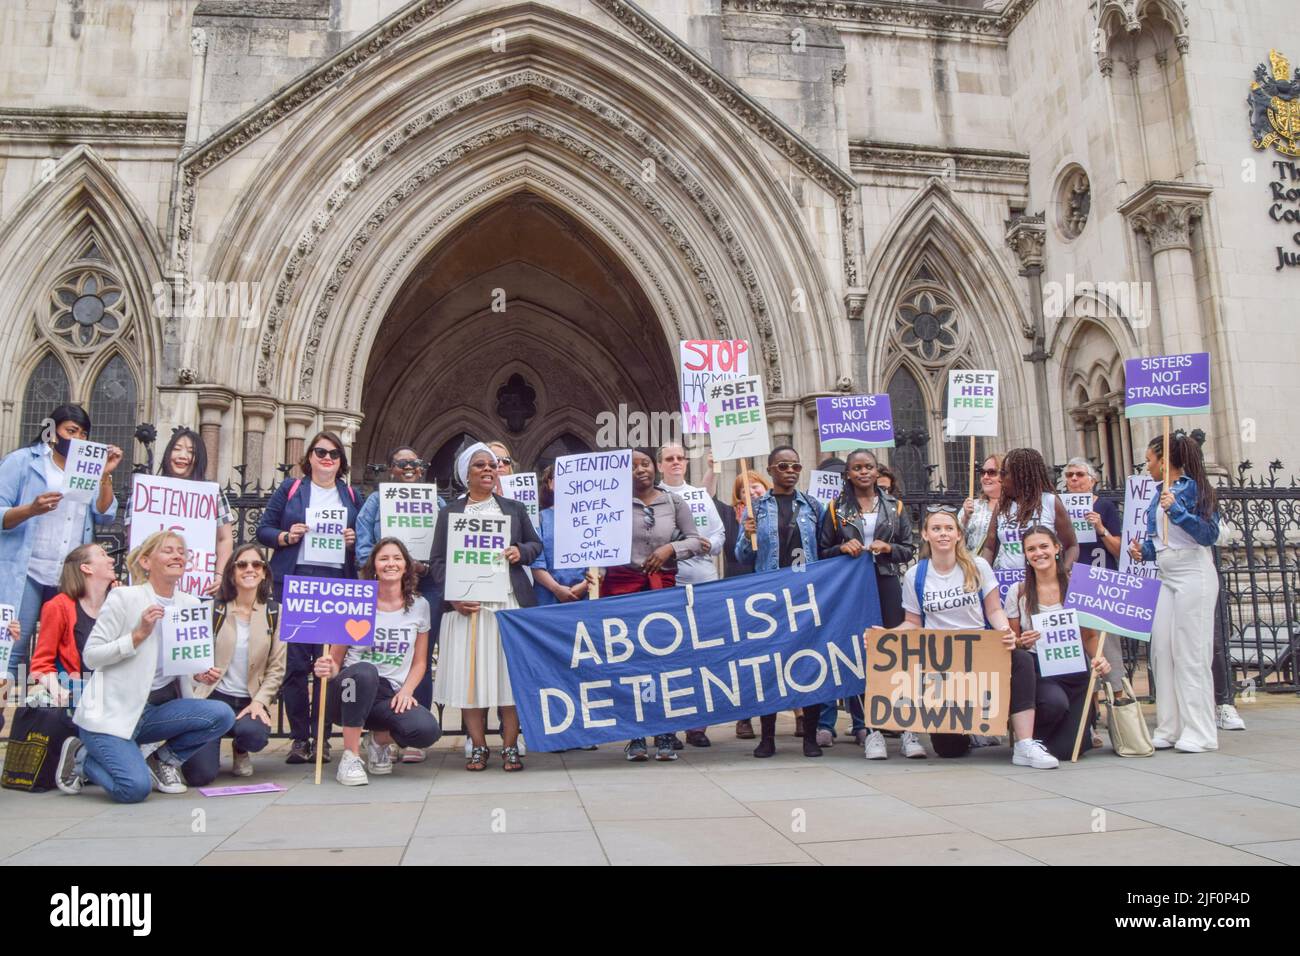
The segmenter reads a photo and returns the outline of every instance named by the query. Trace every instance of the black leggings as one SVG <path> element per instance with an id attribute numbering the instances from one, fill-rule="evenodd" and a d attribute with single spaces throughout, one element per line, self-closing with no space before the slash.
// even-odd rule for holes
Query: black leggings
<path id="1" fill-rule="evenodd" d="M 426 748 L 437 741 L 442 734 L 436 716 L 418 704 L 399 714 L 392 709 L 391 702 L 396 693 L 390 681 L 380 676 L 372 663 L 362 661 L 344 668 L 335 679 L 328 682 L 326 718 L 328 724 L 339 723 L 346 727 L 361 727 L 389 732 L 396 743 L 404 747 Z M 344 688 L 349 689 L 348 700 L 343 700 Z"/>
<path id="2" fill-rule="evenodd" d="M 1042 742 L 1048 751 L 1060 760 L 1069 760 L 1073 754 L 1074 745 L 1084 708 L 1088 703 L 1085 698 L 1089 679 L 1085 673 L 1048 677 L 1038 676 L 1035 709 L 1034 737 Z M 1091 733 L 1084 733 L 1080 753 L 1091 749 Z"/>
<path id="3" fill-rule="evenodd" d="M 1011 653 L 1010 704 L 1008 713 L 1012 715 L 1031 710 L 1037 712 L 1040 679 L 1037 674 L 1036 655 L 1032 652 L 1015 647 Z M 962 757 L 970 750 L 970 737 L 962 734 L 931 734 L 931 743 L 939 757 Z M 1035 724 L 1035 736 L 1039 735 Z"/>

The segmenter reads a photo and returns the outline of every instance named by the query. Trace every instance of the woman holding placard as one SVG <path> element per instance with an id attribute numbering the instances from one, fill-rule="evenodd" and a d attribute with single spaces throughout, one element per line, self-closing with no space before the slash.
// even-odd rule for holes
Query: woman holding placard
<path id="1" fill-rule="evenodd" d="M 94 524 L 111 524 L 117 508 L 111 477 L 124 455 L 118 447 L 109 445 L 94 501 L 81 500 L 63 492 L 66 464 L 73 440 L 89 441 L 91 418 L 79 404 L 60 405 L 44 420 L 42 432 L 28 445 L 9 454 L 0 463 L 0 604 L 8 604 L 17 610 L 21 634 L 12 651 L 9 669 L 17 676 L 27 662 L 30 642 L 44 603 L 56 596 L 64 558 L 72 549 L 93 540 Z"/>
<path id="2" fill-rule="evenodd" d="M 871 554 L 883 626 L 891 629 L 903 624 L 904 618 L 900 578 L 913 556 L 914 544 L 910 518 L 894 497 L 879 489 L 877 482 L 879 465 L 874 453 L 867 449 L 855 449 L 845 459 L 845 484 L 840 496 L 824 511 L 819 530 L 819 557 L 826 559 L 842 554 L 857 559 L 865 553 Z M 868 731 L 859 712 L 855 717 L 854 736 L 873 760 L 885 757 L 885 737 L 878 731 Z M 833 701 L 824 706 L 820 716 L 817 743 L 823 747 L 831 745 L 838 711 L 837 702 Z M 904 731 L 900 746 L 904 757 L 925 758 L 925 752 L 916 734 Z"/>
<path id="3" fill-rule="evenodd" d="M 257 530 L 257 541 L 272 549 L 271 567 L 276 601 L 280 600 L 285 576 L 294 575 L 333 578 L 354 577 L 355 529 L 361 503 L 359 494 L 345 481 L 350 466 L 342 440 L 332 431 L 320 431 L 308 443 L 299 467 L 306 478 L 281 481 L 263 511 Z M 315 757 L 312 741 L 317 722 L 320 683 L 315 683 L 309 702 L 308 685 L 311 678 L 313 661 L 323 651 L 320 644 L 292 643 L 288 649 L 285 678 L 281 695 L 290 726 L 292 740 L 286 764 L 314 763 Z M 336 555 L 324 548 L 308 550 L 314 541 L 309 524 L 327 509 L 345 511 L 346 517 L 341 537 L 320 535 L 325 545 L 339 545 Z M 329 740 L 324 742 L 323 761 L 330 761 Z"/>
<path id="4" fill-rule="evenodd" d="M 61 753 L 57 781 L 61 791 L 78 794 L 87 778 L 102 787 L 116 802 L 133 803 L 145 800 L 151 788 L 173 794 L 186 792 L 180 767 L 204 746 L 225 734 L 234 723 L 234 712 L 223 702 L 185 698 L 178 678 L 164 674 L 164 618 L 168 609 L 200 607 L 200 599 L 176 588 L 187 563 L 185 540 L 173 532 L 160 531 L 151 535 L 127 557 L 132 578 L 145 583 L 110 590 L 81 655 L 93 672 L 73 717 L 81 736 L 68 738 Z"/>
<path id="5" fill-rule="evenodd" d="M 522 771 L 518 747 L 519 723 L 502 643 L 495 618 L 497 610 L 535 606 L 536 598 L 524 569 L 543 549 L 524 504 L 493 493 L 498 474 L 496 456 L 487 445 L 476 443 L 462 451 L 457 460 L 457 474 L 468 493 L 440 510 L 431 559 L 434 580 L 441 588 L 446 582 L 449 524 L 457 515 L 510 517 L 510 538 L 503 554 L 509 565 L 510 588 L 504 603 L 453 601 L 447 605 L 453 613 L 443 613 L 439 641 L 439 660 L 433 688 L 434 701 L 461 709 L 472 747 L 465 769 L 472 771 L 486 770 L 490 754 L 485 742 L 487 709 L 499 706 L 502 720 L 502 770 Z"/>
<path id="6" fill-rule="evenodd" d="M 361 578 L 378 581 L 374 644 L 368 647 L 331 646 L 331 653 L 315 660 L 315 676 L 328 679 L 327 721 L 342 724 L 344 749 L 337 772 L 337 780 L 346 787 L 368 784 L 367 774 L 384 775 L 392 773 L 389 745 L 425 750 L 442 735 L 436 716 L 413 697 L 429 661 L 430 608 L 426 599 L 417 593 L 418 574 L 407 550 L 398 538 L 388 537 L 377 542 L 361 572 Z M 365 761 L 361 757 L 363 728 L 371 732 L 365 743 Z"/>
<path id="7" fill-rule="evenodd" d="M 260 546 L 248 542 L 237 550 L 221 575 L 213 609 L 214 667 L 194 676 L 194 697 L 226 703 L 236 717 L 229 735 L 232 740 L 232 773 L 239 778 L 253 775 L 251 755 L 266 748 L 272 728 L 271 709 L 284 677 L 288 645 L 278 639 L 279 605 L 272 598 L 273 582 Z M 188 785 L 203 786 L 215 779 L 219 771 L 220 739 L 211 741 L 185 763 L 183 770 Z"/>
<path id="8" fill-rule="evenodd" d="M 1033 734 L 1057 760 L 1071 758 L 1083 711 L 1090 703 L 1086 699 L 1089 682 L 1088 661 L 1099 678 L 1106 678 L 1112 667 L 1104 656 L 1098 654 L 1099 635 L 1096 630 L 1080 628 L 1082 652 L 1078 671 L 1044 676 L 1042 660 L 1036 650 L 1043 636 L 1040 616 L 1064 610 L 1069 582 L 1069 571 L 1063 559 L 1063 547 L 1055 531 L 1039 524 L 1024 532 L 1023 542 L 1027 568 L 1027 581 L 1011 584 L 1004 602 L 1005 612 L 1020 648 L 1032 651 L 1037 675 Z M 1081 753 L 1094 745 L 1090 735 L 1084 735 Z"/>
<path id="9" fill-rule="evenodd" d="M 1148 509 L 1146 538 L 1129 546 L 1132 560 L 1156 561 L 1161 586 L 1153 624 L 1150 650 L 1157 681 L 1157 721 L 1152 740 L 1156 749 L 1172 749 L 1195 754 L 1218 749 L 1211 670 L 1215 604 L 1220 586 L 1210 549 L 1220 534 L 1216 495 L 1206 476 L 1199 444 L 1182 430 L 1172 433 L 1167 456 L 1161 434 L 1149 443 L 1146 453 L 1148 471 L 1157 481 L 1159 507 L 1168 517 L 1167 535 L 1160 531 L 1156 508 Z"/>
<path id="10" fill-rule="evenodd" d="M 725 532 L 723 549 L 724 577 L 728 578 L 754 572 L 753 562 L 743 563 L 737 559 L 735 549 L 737 539 L 741 532 L 741 524 L 745 507 L 745 485 L 748 481 L 751 499 L 757 500 L 767 493 L 771 486 L 766 477 L 755 471 L 746 471 L 734 479 L 732 499 L 729 504 L 715 497 L 714 503 L 724 524 Z M 738 721 L 735 730 L 735 738 L 747 740 L 756 738 L 751 718 Z M 710 452 L 706 480 L 712 475 L 712 456 Z M 802 716 L 798 720 L 800 732 L 797 736 L 802 736 Z"/>
<path id="11" fill-rule="evenodd" d="M 993 512 L 982 548 L 982 556 L 996 569 L 1024 569 L 1025 563 L 1022 536 L 1026 528 L 1041 524 L 1053 526 L 1064 547 L 1064 562 L 1068 566 L 1077 561 L 1079 546 L 1068 510 L 1055 492 L 1043 458 L 1036 449 L 1018 448 L 1007 452 L 1000 470 L 1001 495 Z"/>
<path id="12" fill-rule="evenodd" d="M 997 581 L 987 561 L 968 552 L 958 523 L 956 508 L 936 504 L 928 507 L 922 526 L 922 543 L 919 562 L 907 571 L 901 588 L 907 626 L 940 629 L 993 629 L 1005 632 L 1003 644 L 1011 652 L 1009 726 L 1017 738 L 1013 749 L 1012 764 L 1040 769 L 1054 769 L 1060 764 L 1033 735 L 1035 723 L 1036 673 L 1032 654 L 1020 647 L 1001 604 Z M 931 734 L 931 744 L 940 757 L 960 757 L 970 750 L 970 738 L 964 735 Z"/>
<path id="13" fill-rule="evenodd" d="M 585 569 L 557 569 L 552 567 L 555 551 L 554 468 L 551 464 L 541 474 L 539 493 L 539 514 L 542 549 L 531 566 L 534 580 L 534 592 L 538 606 L 566 603 L 586 597 L 588 588 Z"/>
<path id="14" fill-rule="evenodd" d="M 822 510 L 820 503 L 797 489 L 802 469 L 798 453 L 791 445 L 774 447 L 769 454 L 768 470 L 772 480 L 772 493 L 753 501 L 753 514 L 745 514 L 742 521 L 743 534 L 736 540 L 735 551 L 737 561 L 753 563 L 758 572 L 806 564 L 819 559 L 817 539 Z M 816 740 L 821 705 L 804 705 L 802 748 L 805 757 L 820 757 L 823 753 Z M 776 713 L 762 715 L 760 741 L 753 752 L 755 757 L 764 758 L 774 756 Z M 757 553 L 750 542 L 755 537 L 758 543 Z"/>
<path id="15" fill-rule="evenodd" d="M 988 456 L 981 466 L 980 477 L 980 495 L 976 498 L 969 498 L 965 500 L 961 514 L 961 521 L 968 550 L 973 554 L 978 554 L 986 539 L 993 514 L 1001 497 L 1002 489 L 1001 473 L 1004 457 L 996 453 Z"/>

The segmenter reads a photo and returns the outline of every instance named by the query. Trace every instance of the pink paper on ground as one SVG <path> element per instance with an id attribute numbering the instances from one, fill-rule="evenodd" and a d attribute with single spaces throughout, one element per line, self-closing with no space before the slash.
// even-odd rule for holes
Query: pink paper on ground
<path id="1" fill-rule="evenodd" d="M 212 797 L 272 792 L 283 792 L 287 789 L 275 783 L 263 783 L 222 787 L 211 787 L 199 788 L 199 792 L 206 797 Z"/>

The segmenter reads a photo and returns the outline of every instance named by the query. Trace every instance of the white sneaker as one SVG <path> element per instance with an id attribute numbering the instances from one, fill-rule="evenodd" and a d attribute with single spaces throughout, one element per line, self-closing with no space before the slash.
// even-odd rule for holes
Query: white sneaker
<path id="1" fill-rule="evenodd" d="M 61 792 L 75 795 L 82 791 L 84 783 L 84 777 L 79 767 L 77 758 L 82 748 L 82 743 L 76 735 L 71 735 L 64 740 L 60 753 L 59 761 L 56 772 L 56 785 Z"/>
<path id="2" fill-rule="evenodd" d="M 1244 722 L 1233 704 L 1225 704 L 1216 707 L 1216 722 L 1219 729 L 1230 731 L 1242 731 L 1246 730 Z"/>
<path id="3" fill-rule="evenodd" d="M 400 750 L 400 760 L 404 763 L 413 763 L 424 762 L 427 758 L 427 753 L 423 748 L 410 747 Z"/>
<path id="4" fill-rule="evenodd" d="M 884 737 L 882 733 L 878 731 L 872 731 L 868 736 L 864 744 L 864 758 L 870 760 L 880 760 L 887 759 L 886 745 Z"/>
<path id="5" fill-rule="evenodd" d="M 246 778 L 253 776 L 253 768 L 251 758 L 251 754 L 242 752 L 234 751 L 233 758 L 232 772 L 234 776 Z"/>
<path id="6" fill-rule="evenodd" d="M 1173 748 L 1174 743 L 1164 738 L 1152 736 L 1152 743 L 1155 750 L 1165 750 Z"/>
<path id="7" fill-rule="evenodd" d="M 1180 740 L 1174 744 L 1174 749 L 1179 752 L 1188 753 L 1205 753 L 1217 750 L 1217 747 L 1207 747 L 1187 741 Z"/>
<path id="8" fill-rule="evenodd" d="M 824 728 L 819 728 L 816 732 L 816 742 L 819 747 L 826 748 L 832 747 L 834 742 L 834 738 L 830 729 Z"/>
<path id="9" fill-rule="evenodd" d="M 368 778 L 361 758 L 357 754 L 344 749 L 336 774 L 336 778 L 339 783 L 345 786 L 360 786 L 368 784 Z"/>
<path id="10" fill-rule="evenodd" d="M 900 752 L 903 757 L 910 759 L 927 759 L 927 754 L 916 733 L 912 732 L 903 732 L 900 745 Z"/>
<path id="11" fill-rule="evenodd" d="M 517 736 L 517 742 L 516 746 L 520 757 L 527 755 L 527 750 L 522 733 Z"/>
<path id="12" fill-rule="evenodd" d="M 146 759 L 146 764 L 149 770 L 153 786 L 156 791 L 166 794 L 178 794 L 185 793 L 188 789 L 182 778 L 181 772 L 178 766 L 159 760 L 156 755 Z"/>
<path id="13" fill-rule="evenodd" d="M 370 774 L 379 775 L 392 774 L 392 760 L 389 749 L 389 745 L 376 743 L 372 734 L 367 734 L 363 742 L 364 750 L 366 754 L 366 769 Z"/>
<path id="14" fill-rule="evenodd" d="M 1053 769 L 1059 766 L 1059 760 L 1049 753 L 1040 741 L 1029 739 L 1017 741 L 1014 746 L 1012 762 L 1017 766 L 1027 766 L 1037 769 Z"/>

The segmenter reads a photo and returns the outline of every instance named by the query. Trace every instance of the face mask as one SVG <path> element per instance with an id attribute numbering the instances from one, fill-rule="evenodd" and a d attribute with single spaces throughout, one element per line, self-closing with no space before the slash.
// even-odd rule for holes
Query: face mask
<path id="1" fill-rule="evenodd" d="M 53 446 L 55 451 L 60 455 L 66 458 L 70 450 L 71 439 L 62 436 L 58 436 Z"/>

